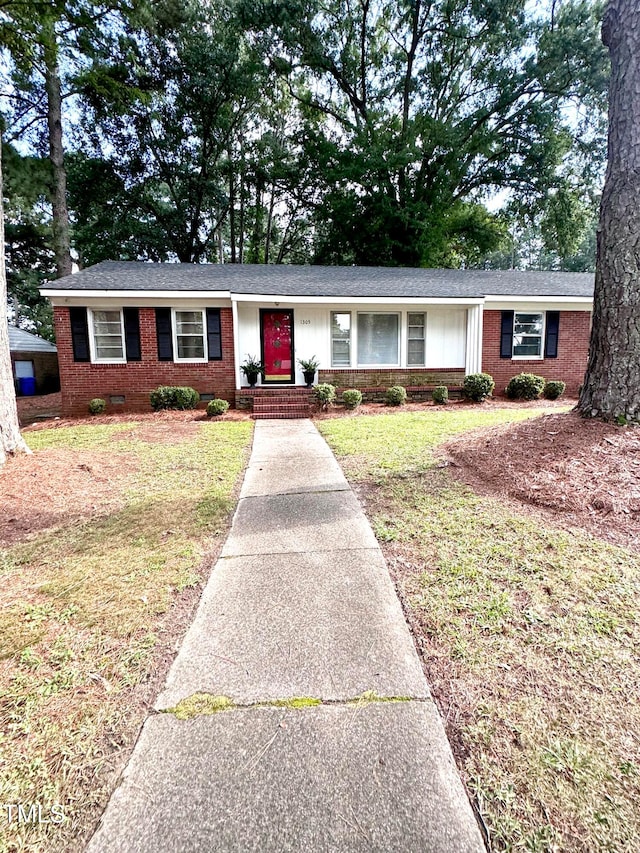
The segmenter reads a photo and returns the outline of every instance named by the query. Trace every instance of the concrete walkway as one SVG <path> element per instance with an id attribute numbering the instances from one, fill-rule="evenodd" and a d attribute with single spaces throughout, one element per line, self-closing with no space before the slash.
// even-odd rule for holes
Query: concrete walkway
<path id="1" fill-rule="evenodd" d="M 427 851 L 476 852 L 484 847 L 377 542 L 357 500 L 329 448 L 309 420 L 256 422 L 253 450 L 230 535 L 156 705 L 157 712 L 146 721 L 119 788 L 114 793 L 88 851 L 99 851 L 208 851 Z M 168 711 L 196 694 L 228 697 L 234 704 L 227 710 L 180 719 Z M 321 700 L 311 707 L 303 697 Z"/>

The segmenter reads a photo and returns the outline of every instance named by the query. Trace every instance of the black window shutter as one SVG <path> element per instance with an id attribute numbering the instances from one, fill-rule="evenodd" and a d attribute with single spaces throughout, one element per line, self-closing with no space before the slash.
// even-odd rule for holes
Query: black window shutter
<path id="1" fill-rule="evenodd" d="M 221 330 L 220 309 L 207 308 L 207 325 L 208 347 L 208 360 L 222 360 Z"/>
<path id="2" fill-rule="evenodd" d="M 69 309 L 74 362 L 89 362 L 90 358 L 89 339 L 87 317 L 87 309 L 83 307 L 75 307 Z"/>
<path id="3" fill-rule="evenodd" d="M 136 308 L 123 308 L 125 336 L 125 345 L 127 361 L 141 361 L 141 356 L 140 327 L 139 322 L 139 310 Z"/>
<path id="4" fill-rule="evenodd" d="M 560 311 L 548 311 L 546 314 L 546 332 L 544 358 L 557 358 L 558 347 L 559 325 Z"/>
<path id="5" fill-rule="evenodd" d="M 513 344 L 514 311 L 502 311 L 501 316 L 501 331 L 500 354 L 500 358 L 512 358 Z"/>
<path id="6" fill-rule="evenodd" d="M 171 322 L 171 308 L 155 308 L 156 320 L 156 325 L 158 352 L 158 360 L 173 361 L 173 355 L 172 333 Z"/>

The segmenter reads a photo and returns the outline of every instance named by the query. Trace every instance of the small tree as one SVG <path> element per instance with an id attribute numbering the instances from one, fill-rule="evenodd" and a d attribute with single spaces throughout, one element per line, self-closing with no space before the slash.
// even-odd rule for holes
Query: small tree
<path id="1" fill-rule="evenodd" d="M 0 464 L 4 463 L 6 456 L 21 452 L 30 452 L 20 433 L 16 403 L 14 382 L 12 370 L 8 335 L 7 314 L 7 292 L 4 249 L 5 245 L 4 232 L 4 213 L 2 201 L 2 182 L 1 139 L 0 141 Z"/>

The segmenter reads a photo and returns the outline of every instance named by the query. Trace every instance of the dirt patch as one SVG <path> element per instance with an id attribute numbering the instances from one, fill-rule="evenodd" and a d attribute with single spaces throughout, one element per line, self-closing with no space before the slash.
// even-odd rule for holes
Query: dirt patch
<path id="1" fill-rule="evenodd" d="M 43 422 L 33 422 L 26 427 L 26 431 L 68 427 L 75 427 L 83 425 L 141 424 L 149 428 L 149 437 L 142 440 L 153 442 L 157 441 L 159 437 L 164 435 L 167 427 L 171 427 L 175 432 L 181 430 L 184 426 L 185 436 L 194 434 L 189 425 L 194 425 L 193 430 L 197 430 L 197 424 L 205 422 L 232 421 L 239 421 L 250 420 L 250 413 L 238 410 L 229 410 L 224 416 L 216 418 L 209 418 L 204 410 L 198 409 L 185 411 L 138 412 L 69 418 L 59 418 Z M 136 430 L 136 436 L 140 438 L 140 431 Z M 121 436 L 130 434 L 123 432 Z"/>
<path id="2" fill-rule="evenodd" d="M 487 428 L 452 439 L 440 447 L 440 455 L 456 478 L 472 486 L 476 491 L 514 500 L 553 515 L 553 522 L 581 528 L 612 543 L 640 550 L 640 429 L 616 426 L 595 420 L 585 420 L 576 413 L 549 413 L 543 417 L 515 424 Z"/>
<path id="3" fill-rule="evenodd" d="M 30 456 L 10 457 L 0 469 L 0 545 L 5 547 L 26 538 L 30 534 L 54 527 L 64 522 L 85 518 L 118 509 L 122 485 L 131 477 L 132 456 L 100 450 L 83 450 L 51 449 L 38 451 Z M 47 429 L 80 426 L 84 421 L 88 425 L 132 424 L 132 428 L 117 433 L 117 440 L 138 440 L 153 444 L 173 444 L 194 439 L 202 423 L 211 421 L 202 410 L 125 414 L 34 422 L 24 429 L 25 433 Z M 245 412 L 229 411 L 222 420 L 248 420 L 251 416 Z M 42 401 L 59 395 L 38 398 L 19 398 L 19 401 Z"/>
<path id="4" fill-rule="evenodd" d="M 74 520 L 113 510 L 119 505 L 122 483 L 131 476 L 132 458 L 104 451 L 76 450 L 71 455 L 68 449 L 49 449 L 39 451 L 30 456 L 20 455 L 9 459 L 0 470 L 0 546 L 7 546 L 26 538 L 31 534 Z"/>
<path id="5" fill-rule="evenodd" d="M 61 392 L 39 396 L 17 397 L 16 402 L 20 425 L 25 426 L 34 422 L 59 417 L 61 412 Z"/>

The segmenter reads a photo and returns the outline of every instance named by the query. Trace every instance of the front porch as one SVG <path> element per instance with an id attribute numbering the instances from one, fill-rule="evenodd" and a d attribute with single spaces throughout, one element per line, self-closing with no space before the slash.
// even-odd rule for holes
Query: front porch
<path id="1" fill-rule="evenodd" d="M 336 386 L 338 403 L 343 391 L 348 388 L 356 388 L 362 392 L 364 402 L 384 402 L 386 390 L 393 385 L 401 385 L 406 388 L 408 400 L 412 402 L 430 402 L 433 389 L 440 384 L 448 388 L 450 398 L 460 397 L 465 373 L 464 369 L 384 370 L 369 371 L 328 369 L 319 371 L 317 382 L 322 383 L 328 382 Z M 235 406 L 239 409 L 251 411 L 255 419 L 274 418 L 292 418 L 309 417 L 313 409 L 311 389 L 301 386 L 269 386 L 260 385 L 253 387 L 243 387 L 235 391 Z"/>

